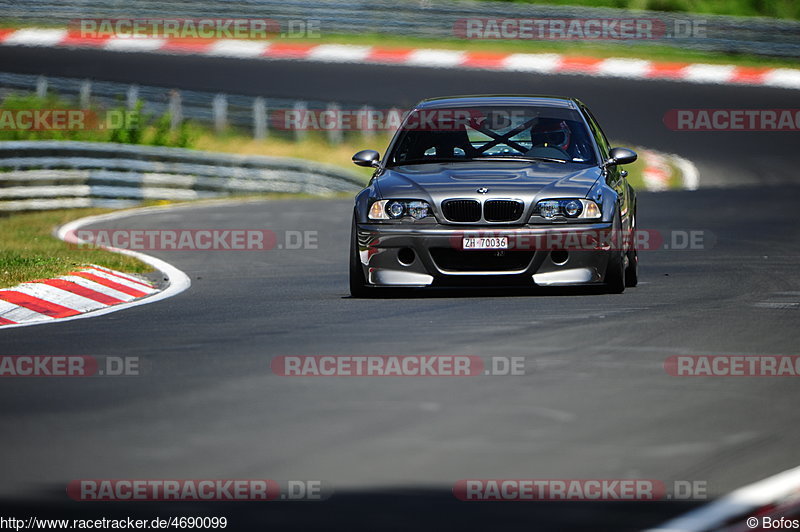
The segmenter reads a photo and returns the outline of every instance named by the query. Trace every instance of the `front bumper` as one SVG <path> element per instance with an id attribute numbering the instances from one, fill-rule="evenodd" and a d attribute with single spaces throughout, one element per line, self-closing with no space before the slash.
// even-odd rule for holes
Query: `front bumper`
<path id="1" fill-rule="evenodd" d="M 606 234 L 612 231 L 612 223 L 589 224 L 568 224 L 551 226 L 479 227 L 455 227 L 436 224 L 424 225 L 357 224 L 358 254 L 368 284 L 378 286 L 417 287 L 439 284 L 516 284 L 520 282 L 545 286 L 596 284 L 603 281 L 611 253 L 619 253 L 618 249 L 593 240 L 593 236 Z M 462 238 L 470 236 L 509 237 L 509 249 L 486 251 L 462 250 Z"/>

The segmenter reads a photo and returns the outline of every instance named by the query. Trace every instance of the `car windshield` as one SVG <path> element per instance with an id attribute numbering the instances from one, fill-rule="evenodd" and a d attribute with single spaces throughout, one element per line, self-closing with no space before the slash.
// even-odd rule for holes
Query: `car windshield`
<path id="1" fill-rule="evenodd" d="M 528 106 L 492 106 L 488 107 L 464 107 L 440 109 L 417 109 L 407 117 L 388 160 L 388 166 L 412 164 L 475 160 L 518 159 L 595 164 L 595 154 L 589 133 L 578 111 L 570 109 Z"/>

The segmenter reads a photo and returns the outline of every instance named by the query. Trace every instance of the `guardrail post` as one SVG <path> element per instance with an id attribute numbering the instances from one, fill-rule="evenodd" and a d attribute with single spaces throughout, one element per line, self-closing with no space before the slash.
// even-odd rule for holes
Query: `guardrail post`
<path id="1" fill-rule="evenodd" d="M 48 84 L 47 78 L 44 76 L 38 76 L 36 83 L 36 94 L 38 98 L 44 98 L 47 96 Z"/>
<path id="2" fill-rule="evenodd" d="M 129 85 L 126 96 L 126 105 L 129 110 L 135 110 L 138 100 L 139 89 L 138 85 Z"/>
<path id="3" fill-rule="evenodd" d="M 333 117 L 331 121 L 326 123 L 331 125 L 330 129 L 327 130 L 328 142 L 332 144 L 340 144 L 343 140 L 343 122 L 341 119 L 341 109 L 339 105 L 335 103 L 330 103 L 327 107 L 328 113 Z"/>
<path id="4" fill-rule="evenodd" d="M 226 95 L 222 94 L 218 94 L 213 98 L 212 105 L 212 112 L 215 132 L 219 134 L 223 133 L 227 127 L 227 118 L 228 104 Z"/>
<path id="5" fill-rule="evenodd" d="M 170 130 L 176 131 L 183 121 L 182 111 L 181 96 L 179 90 L 172 90 L 170 93 L 169 107 L 170 119 Z"/>
<path id="6" fill-rule="evenodd" d="M 294 103 L 294 111 L 299 119 L 294 122 L 302 121 L 307 123 L 306 116 L 308 112 L 308 107 L 306 102 L 299 101 Z M 304 140 L 307 136 L 307 132 L 306 128 L 302 126 L 295 127 L 295 140 L 298 141 Z"/>
<path id="7" fill-rule="evenodd" d="M 267 114 L 266 104 L 264 99 L 260 97 L 255 97 L 253 104 L 253 135 L 254 139 L 265 139 L 268 133 Z"/>
<path id="8" fill-rule="evenodd" d="M 81 82 L 79 93 L 79 104 L 82 109 L 87 109 L 90 107 L 91 89 L 91 80 L 85 80 Z"/>

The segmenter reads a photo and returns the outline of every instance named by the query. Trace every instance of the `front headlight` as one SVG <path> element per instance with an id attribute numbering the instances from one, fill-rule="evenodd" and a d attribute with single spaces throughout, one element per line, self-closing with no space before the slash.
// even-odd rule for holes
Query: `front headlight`
<path id="1" fill-rule="evenodd" d="M 410 216 L 416 220 L 420 220 L 432 215 L 430 206 L 427 202 L 419 200 L 393 200 L 380 200 L 373 203 L 370 208 L 368 217 L 373 220 L 395 220 Z"/>
<path id="2" fill-rule="evenodd" d="M 532 214 L 551 220 L 561 217 L 569 219 L 596 219 L 602 216 L 599 206 L 594 201 L 586 199 L 560 199 L 556 200 L 545 200 L 538 202 Z"/>
<path id="3" fill-rule="evenodd" d="M 389 216 L 389 217 L 394 219 L 402 217 L 406 211 L 406 206 L 404 202 L 394 200 L 388 202 L 384 210 Z"/>
<path id="4" fill-rule="evenodd" d="M 423 201 L 412 201 L 407 204 L 407 211 L 409 215 L 416 219 L 421 219 L 427 217 L 430 213 L 430 207 L 428 203 Z"/>

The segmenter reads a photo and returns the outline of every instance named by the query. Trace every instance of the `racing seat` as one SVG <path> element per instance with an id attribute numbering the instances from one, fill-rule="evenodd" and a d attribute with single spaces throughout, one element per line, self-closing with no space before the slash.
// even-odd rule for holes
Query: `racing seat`
<path id="1" fill-rule="evenodd" d="M 470 142 L 466 129 L 462 128 L 460 130 L 450 131 L 431 131 L 419 132 L 416 134 L 410 135 L 406 138 L 411 141 L 411 145 L 407 149 L 407 159 L 423 159 L 432 156 L 425 153 L 433 148 L 435 151 L 435 157 L 444 158 L 468 158 L 474 156 L 476 153 Z"/>

